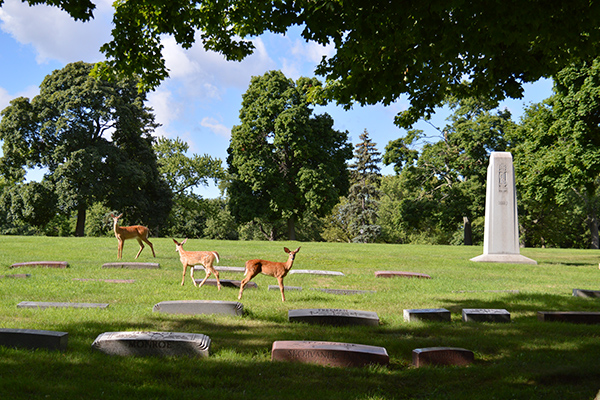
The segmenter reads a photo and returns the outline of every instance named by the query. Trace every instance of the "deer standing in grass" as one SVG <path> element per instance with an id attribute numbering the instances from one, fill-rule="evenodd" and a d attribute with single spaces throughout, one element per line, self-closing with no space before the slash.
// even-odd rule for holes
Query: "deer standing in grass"
<path id="1" fill-rule="evenodd" d="M 126 240 L 135 238 L 140 245 L 140 249 L 135 258 L 136 260 L 144 248 L 143 242 L 147 243 L 151 249 L 154 257 L 156 258 L 152 243 L 148 240 L 149 232 L 149 228 L 139 225 L 123 227 L 125 226 L 119 226 L 118 221 L 122 216 L 123 214 L 116 216 L 111 213 L 114 223 L 114 229 L 115 235 L 118 241 L 118 259 L 122 259 L 122 254 L 124 242 Z"/>
<path id="2" fill-rule="evenodd" d="M 254 277 L 260 273 L 274 277 L 278 280 L 283 303 L 285 300 L 283 279 L 288 273 L 292 267 L 296 253 L 300 251 L 300 247 L 293 251 L 291 251 L 286 247 L 284 247 L 284 251 L 289 254 L 288 260 L 285 263 L 268 261 L 260 259 L 248 260 L 245 265 L 245 278 L 241 281 L 239 294 L 237 300 L 241 299 L 245 285 Z"/>
<path id="3" fill-rule="evenodd" d="M 217 283 L 218 290 L 220 290 L 221 286 L 219 278 L 219 273 L 214 269 L 213 265 L 214 261 L 219 262 L 219 254 L 215 251 L 186 251 L 181 247 L 186 243 L 187 238 L 180 243 L 173 239 L 176 246 L 176 250 L 180 255 L 180 260 L 183 266 L 183 271 L 181 285 L 184 286 L 185 274 L 189 265 L 191 268 L 190 275 L 194 286 L 202 287 L 202 286 L 209 277 L 211 273 L 215 275 Z M 206 274 L 205 278 L 202 281 L 199 286 L 194 279 L 194 266 L 200 264 L 204 266 Z"/>

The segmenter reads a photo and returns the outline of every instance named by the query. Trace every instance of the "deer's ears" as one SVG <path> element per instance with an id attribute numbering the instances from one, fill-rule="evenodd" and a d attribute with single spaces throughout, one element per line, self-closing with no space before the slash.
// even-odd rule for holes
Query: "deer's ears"
<path id="1" fill-rule="evenodd" d="M 284 251 L 287 253 L 288 253 L 292 252 L 286 247 L 284 247 Z M 300 247 L 299 247 L 293 252 L 296 253 L 300 250 Z"/>
<path id="2" fill-rule="evenodd" d="M 178 245 L 179 243 L 174 239 L 172 239 L 174 243 Z"/>
<path id="3" fill-rule="evenodd" d="M 186 243 L 187 242 L 187 238 L 185 239 L 181 242 L 182 245 Z"/>

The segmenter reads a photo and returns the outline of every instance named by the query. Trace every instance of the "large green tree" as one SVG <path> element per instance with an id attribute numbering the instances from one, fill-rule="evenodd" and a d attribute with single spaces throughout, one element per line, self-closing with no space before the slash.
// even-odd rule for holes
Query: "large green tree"
<path id="1" fill-rule="evenodd" d="M 586 222 L 589 228 L 589 248 L 600 248 L 598 212 L 600 207 L 600 58 L 595 60 L 576 64 L 564 69 L 555 76 L 554 96 L 543 103 L 533 105 L 527 110 L 520 126 L 511 137 L 515 159 L 515 169 L 520 178 L 517 182 L 520 196 L 528 214 L 532 215 L 539 228 L 552 222 L 556 214 L 565 215 L 565 206 L 570 209 L 571 215 L 579 206 L 585 210 Z M 577 226 L 577 220 L 571 223 Z"/>
<path id="2" fill-rule="evenodd" d="M 308 90 L 320 83 L 316 79 L 300 78 L 295 82 L 287 78 L 279 71 L 271 71 L 261 76 L 253 77 L 249 87 L 244 95 L 240 112 L 241 125 L 233 127 L 227 162 L 231 179 L 228 191 L 233 215 L 241 222 L 252 221 L 256 219 L 272 223 L 281 220 L 287 221 L 289 239 L 295 239 L 295 225 L 307 211 L 321 217 L 329 212 L 337 202 L 339 197 L 347 192 L 349 183 L 346 161 L 352 157 L 352 150 L 346 133 L 333 129 L 333 120 L 328 114 L 314 115 L 307 98 Z"/>
<path id="3" fill-rule="evenodd" d="M 23 181 L 25 168 L 37 167 L 46 169 L 44 180 L 50 184 L 57 196 L 59 209 L 65 213 L 77 212 L 76 236 L 84 235 L 86 209 L 94 203 L 99 202 L 125 213 L 130 221 L 139 221 L 156 228 L 162 224 L 171 206 L 171 192 L 159 174 L 152 145 L 152 134 L 156 126 L 151 110 L 144 106 L 145 94 L 137 91 L 137 80 L 129 79 L 109 82 L 93 78 L 89 75 L 93 65 L 77 62 L 55 71 L 44 79 L 40 87 L 40 93 L 31 100 L 22 97 L 15 99 L 1 112 L 0 137 L 3 141 L 3 156 L 0 160 L 0 171 L 11 183 Z"/>

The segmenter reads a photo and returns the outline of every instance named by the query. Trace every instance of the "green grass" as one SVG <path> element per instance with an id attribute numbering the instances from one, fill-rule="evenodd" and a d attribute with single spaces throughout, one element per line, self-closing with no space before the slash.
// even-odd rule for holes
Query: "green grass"
<path id="1" fill-rule="evenodd" d="M 186 250 L 218 250 L 222 266 L 243 266 L 247 259 L 259 257 L 281 262 L 287 258 L 282 247 L 302 246 L 293 268 L 343 271 L 343 278 L 293 274 L 285 277 L 285 285 L 303 287 L 303 291 L 286 291 L 286 302 L 282 304 L 279 292 L 266 290 L 277 281 L 262 274 L 254 278 L 259 290 L 246 289 L 243 299 L 244 317 L 172 315 L 153 313 L 152 306 L 160 301 L 196 299 L 237 301 L 237 289 L 224 288 L 218 293 L 215 287 L 194 288 L 187 275 L 185 286 L 181 287 L 181 265 L 171 239 L 153 238 L 156 260 L 147 247 L 137 261 L 161 263 L 160 270 L 101 269 L 103 263 L 116 261 L 117 241 L 113 238 L 61 238 L 0 236 L 0 275 L 31 273 L 28 279 L 0 279 L 0 327 L 56 330 L 70 333 L 67 352 L 0 348 L 0 396 L 5 399 L 370 399 L 593 399 L 600 389 L 600 326 L 538 322 L 536 311 L 600 311 L 600 300 L 572 297 L 572 289 L 600 289 L 599 253 L 594 251 L 551 249 L 522 249 L 522 254 L 538 261 L 538 265 L 485 264 L 468 261 L 481 253 L 481 247 L 467 247 L 188 240 Z M 212 338 L 211 356 L 205 359 L 112 357 L 92 350 L 91 343 L 103 331 L 149 331 L 199 332 Z M 384 346 L 391 358 L 389 367 L 343 368 L 269 361 L 272 342 L 279 340 L 324 340 Z M 330 327 L 287 322 L 287 310 L 301 308 L 336 308 L 376 311 L 381 319 L 380 327 Z M 412 367 L 412 349 L 436 346 L 463 347 L 475 352 L 476 363 L 466 367 Z M 505 308 L 512 314 L 510 324 L 465 323 L 460 320 L 462 308 Z M 448 308 L 452 313 L 452 323 L 403 322 L 404 308 Z M 20 309 L 15 306 L 22 301 L 44 301 L 110 303 L 109 309 Z M 13 263 L 40 260 L 69 261 L 69 269 L 32 268 L 9 269 Z M 375 278 L 375 270 L 396 270 L 426 273 L 433 279 Z M 343 296 L 314 291 L 309 288 L 372 290 L 376 293 Z M 137 242 L 126 241 L 123 261 L 132 261 L 138 249 Z M 80 282 L 74 278 L 105 279 L 135 279 L 135 283 Z M 241 274 L 221 272 L 221 279 L 241 279 Z"/>

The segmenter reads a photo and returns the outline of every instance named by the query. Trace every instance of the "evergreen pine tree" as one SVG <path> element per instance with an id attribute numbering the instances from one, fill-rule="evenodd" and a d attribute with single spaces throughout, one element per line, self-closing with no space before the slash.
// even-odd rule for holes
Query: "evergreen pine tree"
<path id="1" fill-rule="evenodd" d="M 348 227 L 353 242 L 363 243 L 374 242 L 381 233 L 381 227 L 376 224 L 378 216 L 377 212 L 381 193 L 378 187 L 381 176 L 379 164 L 381 163 L 381 153 L 377 150 L 376 145 L 369 137 L 366 129 L 360 137 L 362 141 L 356 145 L 354 153 L 355 163 L 350 165 L 351 177 L 351 185 L 348 197 L 348 201 L 340 210 L 341 214 L 345 214 L 346 218 L 350 222 Z"/>

